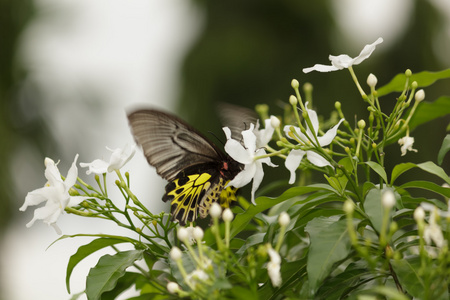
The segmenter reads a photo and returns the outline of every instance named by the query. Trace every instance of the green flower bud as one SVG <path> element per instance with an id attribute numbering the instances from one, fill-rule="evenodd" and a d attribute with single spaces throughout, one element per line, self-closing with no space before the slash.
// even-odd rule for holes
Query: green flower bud
<path id="1" fill-rule="evenodd" d="M 338 101 L 336 101 L 335 104 L 335 108 L 338 110 L 342 109 L 341 108 L 341 103 Z"/>
<path id="2" fill-rule="evenodd" d="M 303 85 L 303 89 L 305 93 L 311 93 L 313 90 L 313 85 L 310 83 L 308 82 Z"/>
<path id="3" fill-rule="evenodd" d="M 412 75 L 412 71 L 409 69 L 408 68 L 405 72 L 405 76 L 408 77 L 410 77 Z"/>
<path id="4" fill-rule="evenodd" d="M 359 122 L 358 120 L 358 126 L 360 129 L 364 129 L 366 125 L 365 121 L 364 120 L 360 120 Z"/>
<path id="5" fill-rule="evenodd" d="M 291 82 L 291 84 L 292 88 L 297 89 L 299 88 L 299 82 L 295 79 L 294 78 Z"/>
<path id="6" fill-rule="evenodd" d="M 297 98 L 295 96 L 291 95 L 289 99 L 289 101 L 292 106 L 296 106 L 298 102 Z"/>

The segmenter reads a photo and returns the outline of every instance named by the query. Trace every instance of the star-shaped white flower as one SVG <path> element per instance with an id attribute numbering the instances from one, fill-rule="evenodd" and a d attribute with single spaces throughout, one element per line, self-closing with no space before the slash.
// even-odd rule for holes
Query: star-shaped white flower
<path id="1" fill-rule="evenodd" d="M 244 145 L 243 145 L 238 141 L 231 138 L 231 132 L 228 127 L 224 127 L 223 129 L 227 138 L 227 141 L 224 148 L 231 158 L 244 165 L 244 169 L 236 175 L 234 179 L 229 182 L 229 185 L 239 188 L 244 186 L 253 180 L 251 195 L 251 200 L 253 204 L 256 204 L 254 200 L 254 195 L 262 180 L 264 175 L 262 164 L 263 163 L 276 168 L 276 165 L 272 164 L 269 157 L 258 159 L 254 158 L 267 154 L 264 149 L 256 147 L 257 138 L 253 131 L 254 129 L 254 124 L 251 124 L 249 129 L 241 132 L 242 134 Z"/>
<path id="2" fill-rule="evenodd" d="M 94 160 L 90 163 L 80 163 L 80 167 L 87 167 L 89 168 L 86 172 L 88 175 L 92 173 L 97 174 L 102 174 L 116 170 L 118 170 L 124 166 L 134 155 L 136 150 L 136 145 L 129 146 L 128 144 L 123 148 L 112 149 L 105 147 L 112 152 L 109 162 L 99 159 Z"/>
<path id="3" fill-rule="evenodd" d="M 357 57 L 353 58 L 345 54 L 337 56 L 330 55 L 329 59 L 333 65 L 328 65 L 316 64 L 312 67 L 302 69 L 304 73 L 308 73 L 312 71 L 327 72 L 339 70 L 351 67 L 351 66 L 360 64 L 361 62 L 370 57 L 370 56 L 375 49 L 377 45 L 383 42 L 383 40 L 380 36 L 374 43 L 366 45 Z"/>
<path id="4" fill-rule="evenodd" d="M 398 140 L 398 142 L 401 147 L 401 156 L 403 156 L 407 154 L 407 151 L 410 151 L 417 152 L 418 150 L 412 148 L 414 142 L 414 138 L 408 135 Z"/>
<path id="5" fill-rule="evenodd" d="M 34 211 L 34 218 L 25 226 L 31 227 L 36 220 L 43 220 L 43 222 L 54 227 L 58 234 L 62 232 L 56 224 L 56 221 L 63 212 L 66 207 L 73 207 L 89 197 L 77 196 L 70 196 L 69 191 L 71 187 L 75 184 L 78 174 L 76 163 L 79 154 L 77 154 L 71 167 L 69 170 L 65 180 L 62 180 L 61 175 L 54 161 L 48 158 L 45 159 L 45 164 L 46 168 L 45 172 L 45 176 L 48 181 L 43 188 L 40 188 L 28 193 L 25 199 L 25 202 L 19 210 L 24 211 L 30 206 L 34 206 L 46 201 L 45 206 L 38 208 Z"/>
<path id="6" fill-rule="evenodd" d="M 287 137 L 294 139 L 292 135 L 291 129 L 292 126 L 294 128 L 296 134 L 305 145 L 310 145 L 310 139 L 316 144 L 316 135 L 317 137 L 318 147 L 324 147 L 330 144 L 336 136 L 338 127 L 345 119 L 341 119 L 338 124 L 330 129 L 322 136 L 317 136 L 319 128 L 319 123 L 317 114 L 314 110 L 306 109 L 312 125 L 313 131 L 306 124 L 306 135 L 301 132 L 300 128 L 293 126 L 288 125 L 284 127 L 284 131 Z M 285 166 L 290 172 L 290 177 L 289 184 L 294 184 L 296 176 L 295 172 L 300 164 L 305 154 L 310 162 L 318 167 L 331 166 L 331 164 L 323 157 L 315 152 L 310 150 L 306 151 L 299 149 L 292 149 L 285 160 Z"/>

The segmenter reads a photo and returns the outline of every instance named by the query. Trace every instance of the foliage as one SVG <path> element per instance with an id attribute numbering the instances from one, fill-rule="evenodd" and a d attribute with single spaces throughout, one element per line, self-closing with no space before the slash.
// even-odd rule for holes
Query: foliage
<path id="1" fill-rule="evenodd" d="M 70 277 L 79 262 L 100 249 L 111 247 L 118 253 L 103 256 L 88 274 L 85 293 L 89 299 L 112 299 L 133 285 L 140 295 L 130 299 L 291 299 L 333 299 L 367 297 L 397 299 L 449 299 L 449 264 L 450 211 L 447 201 L 450 196 L 450 187 L 437 185 L 431 179 L 450 185 L 450 178 L 440 166 L 432 161 L 399 163 L 390 171 L 384 165 L 386 147 L 400 143 L 402 154 L 410 156 L 413 151 L 420 151 L 420 145 L 413 147 L 412 129 L 450 112 L 435 109 L 449 104 L 447 96 L 431 102 L 424 102 L 425 92 L 417 89 L 450 77 L 449 71 L 412 73 L 408 70 L 377 90 L 375 75 L 368 77 L 369 93 L 365 93 L 350 65 L 348 69 L 369 112 L 369 118 L 353 122 L 344 113 L 344 107 L 350 105 L 350 100 L 335 104 L 335 112 L 327 119 L 317 117 L 314 107 L 311 84 L 305 84 L 302 98 L 297 80 L 292 81 L 294 93 L 276 121 L 269 122 L 275 131 L 272 141 L 264 147 L 268 153 L 254 159 L 278 158 L 290 170 L 292 185 L 276 198 L 257 197 L 255 206 L 240 195 L 239 205 L 222 213 L 219 205 L 211 207 L 211 223 L 204 230 L 194 224 L 185 228 L 172 222 L 168 213 L 153 214 L 130 190 L 130 175 L 116 170 L 116 186 L 124 195 L 124 203 L 108 197 L 105 172 L 102 178 L 96 174 L 97 189 L 79 178 L 70 194 L 86 197 L 79 205 L 66 207 L 66 211 L 84 217 L 100 218 L 111 221 L 137 234 L 138 238 L 98 234 L 90 243 L 79 248 L 69 261 L 66 280 L 67 288 L 70 293 Z M 423 173 L 423 179 L 400 184 L 401 175 L 411 170 Z M 322 172 L 324 182 L 301 185 L 310 172 Z M 450 134 L 443 141 L 437 160 L 441 165 L 450 148 Z M 395 105 L 391 112 L 383 111 L 380 95 L 395 100 Z M 257 110 L 263 120 L 270 119 L 268 106 L 260 105 Z M 133 244 L 134 250 L 121 251 L 115 246 L 124 243 Z M 421 197 L 415 193 L 419 190 L 431 191 L 433 196 Z M 86 236 L 80 234 L 60 239 Z"/>

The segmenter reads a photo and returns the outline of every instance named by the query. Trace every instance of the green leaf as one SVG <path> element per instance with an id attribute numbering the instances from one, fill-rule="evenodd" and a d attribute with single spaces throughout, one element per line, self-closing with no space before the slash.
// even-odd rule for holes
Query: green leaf
<path id="1" fill-rule="evenodd" d="M 444 139 L 438 154 L 438 164 L 441 165 L 442 165 L 445 156 L 450 150 L 450 134 L 447 134 L 447 135 Z"/>
<path id="2" fill-rule="evenodd" d="M 132 272 L 127 272 L 120 278 L 119 278 L 113 290 L 103 293 L 101 297 L 102 300 L 112 300 L 116 299 L 118 295 L 119 295 L 123 292 L 131 287 L 136 281 L 139 277 L 145 277 L 141 274 Z"/>
<path id="3" fill-rule="evenodd" d="M 436 184 L 428 181 L 410 181 L 400 186 L 399 188 L 403 189 L 412 188 L 418 188 L 427 190 L 432 191 L 441 195 L 447 198 L 450 198 L 450 189 Z"/>
<path id="4" fill-rule="evenodd" d="M 250 205 L 244 213 L 237 215 L 231 224 L 231 238 L 233 237 L 243 230 L 252 219 L 255 215 L 268 209 L 283 201 L 305 194 L 316 191 L 325 189 L 323 186 L 303 186 L 299 187 L 294 187 L 287 190 L 281 195 L 276 198 L 263 197 L 259 197 L 255 200 L 258 205 Z"/>
<path id="5" fill-rule="evenodd" d="M 79 247 L 76 253 L 71 256 L 68 263 L 66 274 L 66 287 L 69 294 L 70 292 L 70 278 L 74 268 L 78 263 L 91 254 L 99 250 L 109 246 L 121 243 L 128 242 L 125 240 L 114 238 L 98 238 L 85 245 Z M 64 236 L 67 237 L 69 236 Z"/>
<path id="6" fill-rule="evenodd" d="M 420 268 L 420 257 L 414 257 L 412 258 L 404 258 L 397 260 L 391 260 L 391 265 L 396 274 L 401 285 L 409 294 L 415 298 L 420 299 L 424 299 L 424 292 L 427 288 L 424 282 L 420 276 L 418 272 Z"/>
<path id="7" fill-rule="evenodd" d="M 387 175 L 383 167 L 379 164 L 375 162 L 371 161 L 367 161 L 366 164 L 379 175 L 381 176 L 384 181 L 384 182 L 388 182 L 387 179 Z"/>
<path id="8" fill-rule="evenodd" d="M 450 97 L 446 96 L 443 96 L 432 102 L 423 101 L 419 104 L 416 111 L 412 117 L 410 121 L 409 126 L 410 130 L 413 130 L 420 125 L 441 117 L 445 116 L 450 114 Z"/>
<path id="9" fill-rule="evenodd" d="M 430 161 L 418 164 L 410 163 L 406 163 L 400 164 L 395 166 L 392 172 L 391 179 L 391 185 L 394 185 L 393 184 L 398 177 L 399 176 L 403 173 L 415 167 L 417 167 L 427 172 L 435 175 L 439 177 L 449 184 L 450 184 L 450 179 L 443 169 L 434 163 Z"/>
<path id="10" fill-rule="evenodd" d="M 393 185 L 396 179 L 403 173 L 417 166 L 413 163 L 402 163 L 397 165 L 393 168 L 393 170 L 391 176 L 391 185 Z"/>
<path id="11" fill-rule="evenodd" d="M 117 281 L 125 274 L 125 270 L 133 264 L 137 260 L 142 259 L 143 255 L 143 250 L 132 250 L 128 251 L 120 252 L 114 255 L 106 255 L 100 258 L 96 266 L 90 269 L 86 282 L 86 295 L 89 300 L 96 300 L 101 298 L 102 294 L 115 288 Z"/>
<path id="12" fill-rule="evenodd" d="M 310 239 L 310 248 L 308 254 L 307 270 L 310 288 L 314 293 L 319 287 L 322 282 L 330 273 L 334 264 L 343 259 L 349 254 L 351 248 L 351 244 L 346 223 L 346 219 L 339 220 L 339 215 L 327 218 L 321 217 L 314 219 L 308 223 L 304 230 L 309 233 Z"/>
<path id="13" fill-rule="evenodd" d="M 443 79 L 450 78 L 450 69 L 448 69 L 438 72 L 433 72 L 425 71 L 418 73 L 413 74 L 410 78 L 409 83 L 410 84 L 414 81 L 418 82 L 418 87 L 424 87 L 428 86 L 432 84 L 438 80 Z M 389 83 L 384 86 L 377 89 L 378 96 L 381 97 L 390 93 L 395 92 L 402 92 L 405 86 L 406 77 L 404 73 L 395 76 Z"/>
<path id="14" fill-rule="evenodd" d="M 364 209 L 370 220 L 374 228 L 377 232 L 381 232 L 382 224 L 384 209 L 381 202 L 382 195 L 382 191 L 376 188 L 368 192 L 363 205 Z"/>

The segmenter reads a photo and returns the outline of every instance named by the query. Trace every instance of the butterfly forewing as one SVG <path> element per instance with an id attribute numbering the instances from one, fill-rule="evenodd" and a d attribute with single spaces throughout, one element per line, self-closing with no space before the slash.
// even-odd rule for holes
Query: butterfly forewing
<path id="1" fill-rule="evenodd" d="M 128 117 L 135 138 L 138 144 L 142 146 L 144 153 L 150 165 L 154 166 L 161 177 L 170 181 L 174 180 L 177 174 L 182 170 L 195 165 L 223 160 L 224 156 L 218 149 L 201 134 L 193 128 L 181 120 L 171 115 L 155 110 L 141 110 L 131 113 Z"/>

